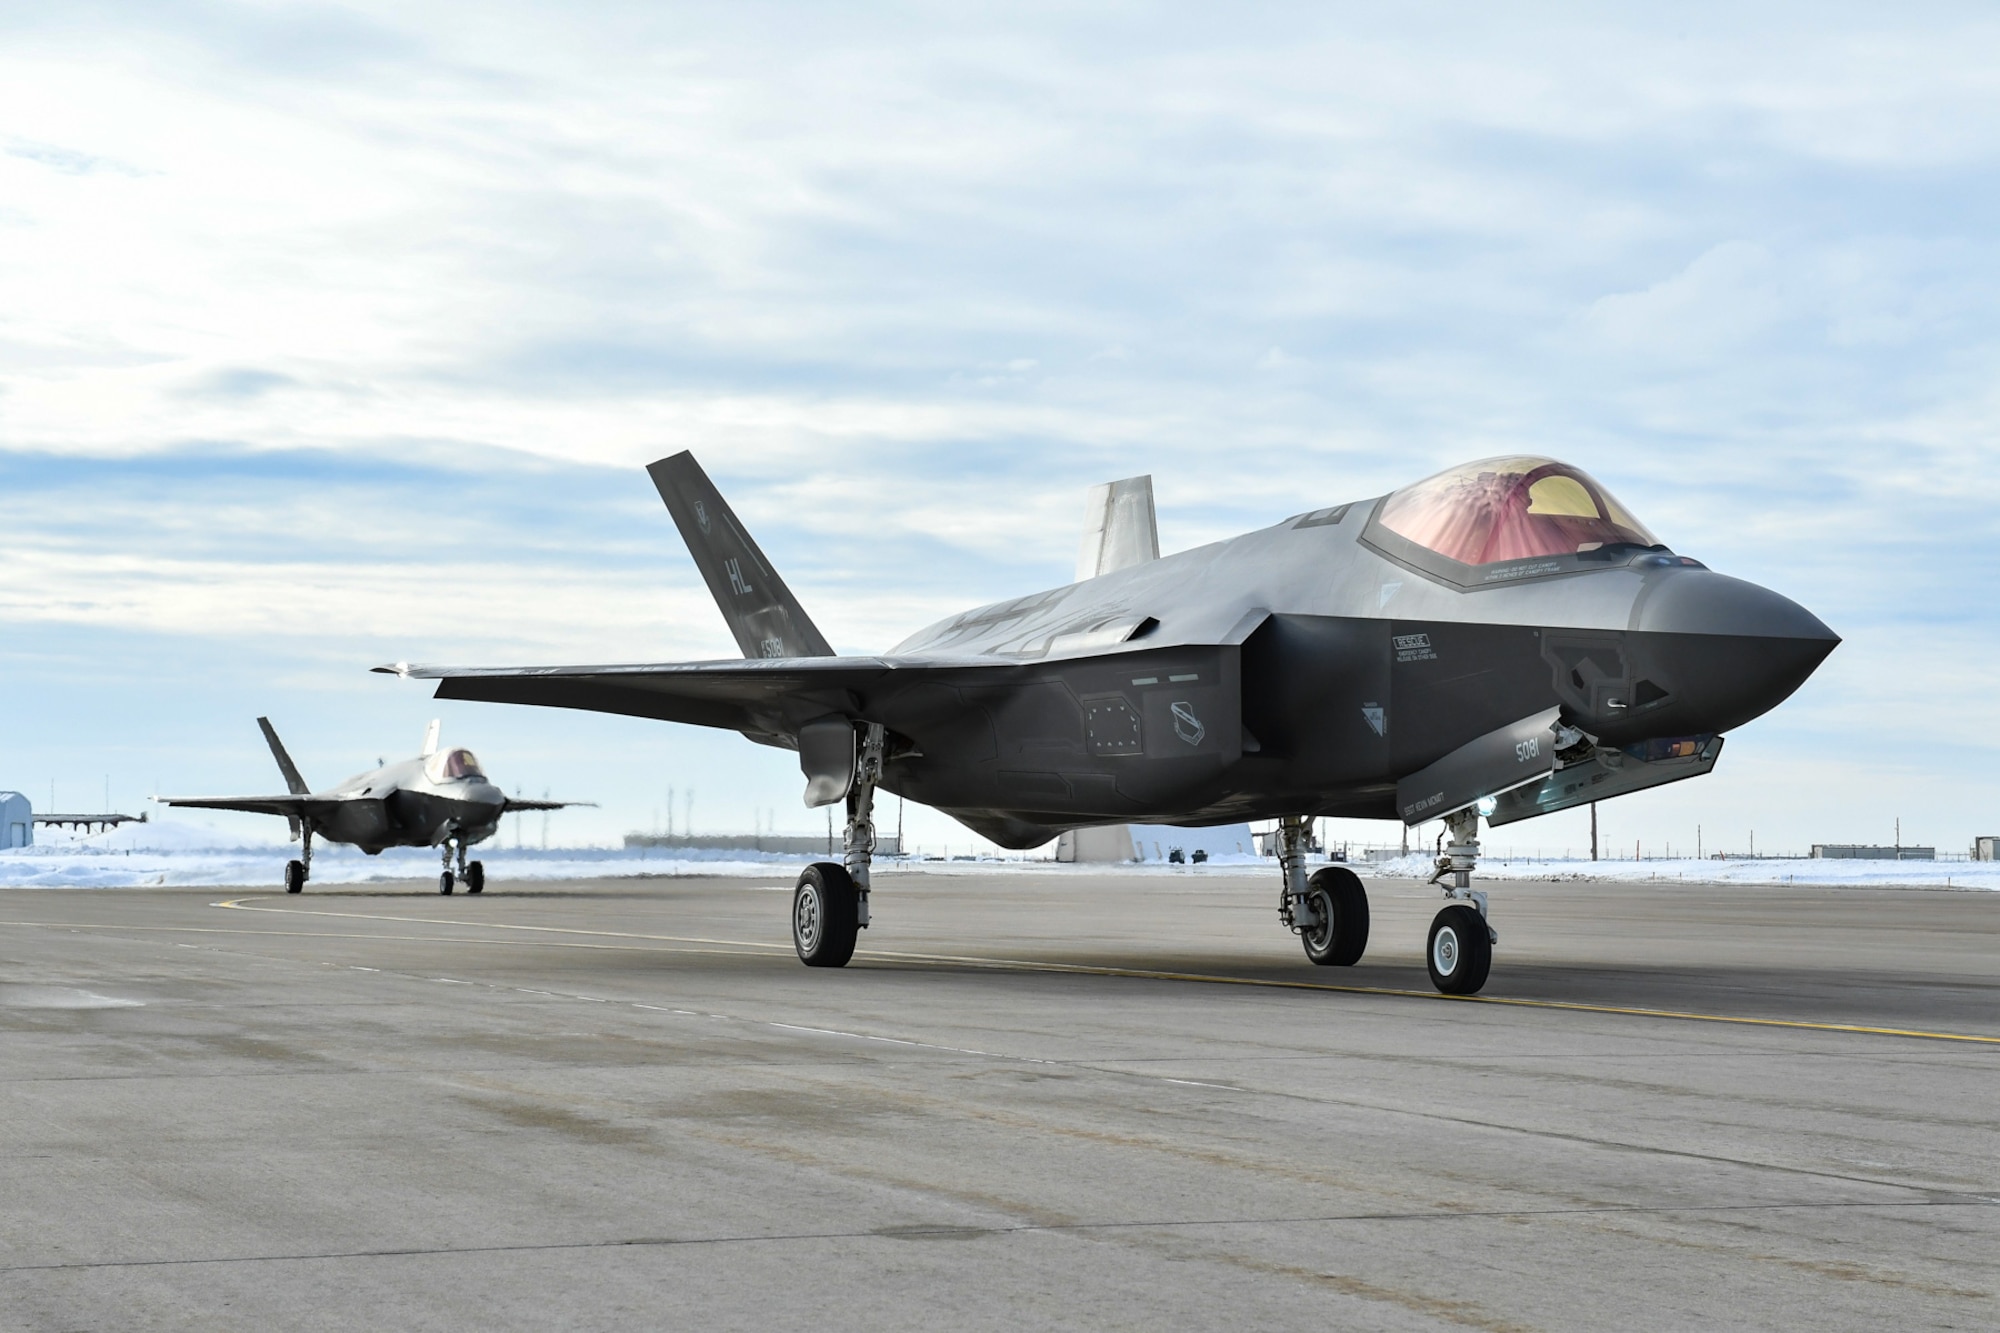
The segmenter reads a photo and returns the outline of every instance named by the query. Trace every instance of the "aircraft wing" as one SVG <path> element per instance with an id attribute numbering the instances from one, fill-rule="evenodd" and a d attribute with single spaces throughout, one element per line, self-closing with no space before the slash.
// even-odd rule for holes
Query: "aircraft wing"
<path id="1" fill-rule="evenodd" d="M 437 698 L 535 705 L 622 714 L 740 731 L 756 739 L 790 739 L 803 722 L 834 712 L 859 713 L 867 701 L 887 690 L 964 672 L 1012 668 L 1017 664 L 998 659 L 855 657 L 755 658 L 686 663 L 510 668 L 464 668 L 401 664 L 374 669 L 416 679 L 438 680 Z"/>
<path id="2" fill-rule="evenodd" d="M 276 815 L 295 820 L 302 815 L 317 820 L 331 816 L 344 802 L 340 800 L 308 795 L 287 795 L 264 796 L 176 798 L 154 797 L 159 803 L 176 807 L 213 809 Z"/>
<path id="3" fill-rule="evenodd" d="M 510 799 L 504 803 L 503 813 L 512 813 L 538 811 L 548 811 L 574 807 L 597 807 L 597 802 L 533 800 L 529 799 Z"/>

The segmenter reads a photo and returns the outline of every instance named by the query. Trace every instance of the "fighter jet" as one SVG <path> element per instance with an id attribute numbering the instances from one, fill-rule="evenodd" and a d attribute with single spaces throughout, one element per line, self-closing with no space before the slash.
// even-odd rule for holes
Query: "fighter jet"
<path id="1" fill-rule="evenodd" d="M 470 895 L 484 892 L 484 863 L 466 860 L 467 848 L 492 836 L 505 813 L 550 810 L 591 803 L 510 799 L 489 781 L 471 750 L 460 748 L 439 750 L 440 721 L 434 719 L 427 728 L 421 753 L 415 758 L 382 765 L 317 794 L 311 791 L 267 718 L 257 718 L 289 791 L 287 795 L 202 798 L 152 798 L 169 806 L 240 811 L 284 816 L 302 847 L 301 857 L 285 863 L 284 882 L 287 893 L 300 894 L 309 878 L 314 836 L 359 847 L 372 856 L 391 846 L 441 847 L 443 865 L 438 892 L 449 896 L 460 882 Z"/>
<path id="2" fill-rule="evenodd" d="M 648 468 L 744 655 L 741 661 L 484 669 L 400 665 L 376 669 L 439 682 L 436 697 L 584 709 L 732 729 L 755 741 L 798 751 L 808 807 L 845 803 L 844 859 L 806 867 L 793 894 L 793 936 L 799 959 L 814 967 L 846 964 L 870 915 L 873 798 L 880 788 L 938 808 L 1005 848 L 1031 849 L 1070 829 L 1116 823 L 1203 825 L 1275 819 L 1281 877 L 1278 917 L 1317 965 L 1353 965 L 1369 942 L 1368 895 L 1349 869 L 1306 867 L 1309 820 L 1323 816 L 1442 821 L 1448 834 L 1434 879 L 1447 898 L 1426 939 L 1427 970 L 1439 991 L 1470 995 L 1485 985 L 1497 939 L 1485 892 L 1472 887 L 1481 818 L 1498 825 L 1709 773 L 1729 732 L 1786 700 L 1839 642 L 1836 634 L 1799 604 L 1669 549 L 1589 474 L 1548 457 L 1496 457 L 1452 468 L 1381 497 L 1321 507 L 1236 538 L 1159 558 L 1147 478 L 1097 488 L 1079 581 L 964 612 L 922 629 L 882 656 L 837 656 L 689 453 Z"/>

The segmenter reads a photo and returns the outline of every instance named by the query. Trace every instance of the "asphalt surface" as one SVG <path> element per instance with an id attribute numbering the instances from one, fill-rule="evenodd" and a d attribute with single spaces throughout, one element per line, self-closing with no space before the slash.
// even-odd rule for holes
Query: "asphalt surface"
<path id="1" fill-rule="evenodd" d="M 1501 941 L 1484 1001 L 1436 998 L 1419 959 L 1436 896 L 1406 882 L 1373 882 L 1374 943 L 1357 968 L 1313 968 L 1275 922 L 1276 877 L 1193 871 L 1180 875 L 882 875 L 861 953 L 844 972 L 805 970 L 788 947 L 788 885 L 685 878 L 492 888 L 479 900 L 422 890 L 0 892 L 0 1321 L 6 1329 L 1214 1328 L 1993 1328 L 2000 1319 L 2000 894 L 1490 883 Z"/>

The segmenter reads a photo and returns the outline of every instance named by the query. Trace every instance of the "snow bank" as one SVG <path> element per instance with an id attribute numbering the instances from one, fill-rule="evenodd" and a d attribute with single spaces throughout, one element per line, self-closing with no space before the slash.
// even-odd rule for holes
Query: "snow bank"
<path id="1" fill-rule="evenodd" d="M 1596 881 L 1630 883 L 1791 884 L 1858 887 L 1879 886 L 1954 888 L 2000 891 L 2000 862 L 1938 861 L 1880 861 L 1833 859 L 1685 859 L 1630 861 L 1606 860 L 1596 861 L 1497 857 L 1480 860 L 1478 876 L 1491 879 L 1542 881 Z M 1355 868 L 1365 875 L 1429 879 L 1435 862 L 1429 856 L 1414 854 L 1382 862 L 1359 864 Z"/>

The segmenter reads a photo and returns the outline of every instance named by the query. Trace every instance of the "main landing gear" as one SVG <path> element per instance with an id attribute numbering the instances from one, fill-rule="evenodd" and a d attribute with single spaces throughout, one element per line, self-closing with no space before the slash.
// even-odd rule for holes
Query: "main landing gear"
<path id="1" fill-rule="evenodd" d="M 1307 877 L 1305 864 L 1309 825 L 1304 817 L 1288 816 L 1279 820 L 1279 863 L 1285 880 L 1279 907 L 1280 922 L 1300 936 L 1307 957 L 1317 965 L 1351 966 L 1361 958 L 1368 943 L 1369 909 L 1366 893 L 1357 876 L 1344 867 L 1326 866 Z"/>
<path id="2" fill-rule="evenodd" d="M 452 895 L 456 882 L 463 882 L 468 894 L 476 895 L 483 893 L 484 883 L 483 863 L 476 860 L 468 863 L 466 859 L 467 846 L 462 836 L 448 835 L 441 845 L 443 868 L 439 878 L 439 894 Z M 452 867 L 455 846 L 458 871 L 455 876 Z"/>
<path id="3" fill-rule="evenodd" d="M 1426 953 L 1427 970 L 1435 987 L 1444 994 L 1467 995 L 1478 993 L 1488 978 L 1497 934 L 1487 922 L 1487 893 L 1469 888 L 1479 851 L 1477 808 L 1468 808 L 1446 817 L 1446 831 L 1450 839 L 1431 882 L 1441 884 L 1446 897 L 1453 900 L 1436 915 L 1429 931 Z"/>
<path id="4" fill-rule="evenodd" d="M 284 872 L 285 891 L 289 894 L 300 894 L 309 878 L 312 849 L 312 829 L 309 822 L 300 819 L 299 825 L 302 841 L 301 859 L 288 860 Z"/>
<path id="5" fill-rule="evenodd" d="M 801 874 L 795 889 L 792 920 L 795 948 L 801 961 L 811 967 L 842 967 L 852 958 L 859 929 L 868 927 L 872 856 L 877 841 L 872 820 L 873 797 L 882 773 L 886 735 L 881 724 L 866 725 L 853 781 L 846 798 L 846 818 L 842 864 L 827 862 L 812 864 Z"/>

